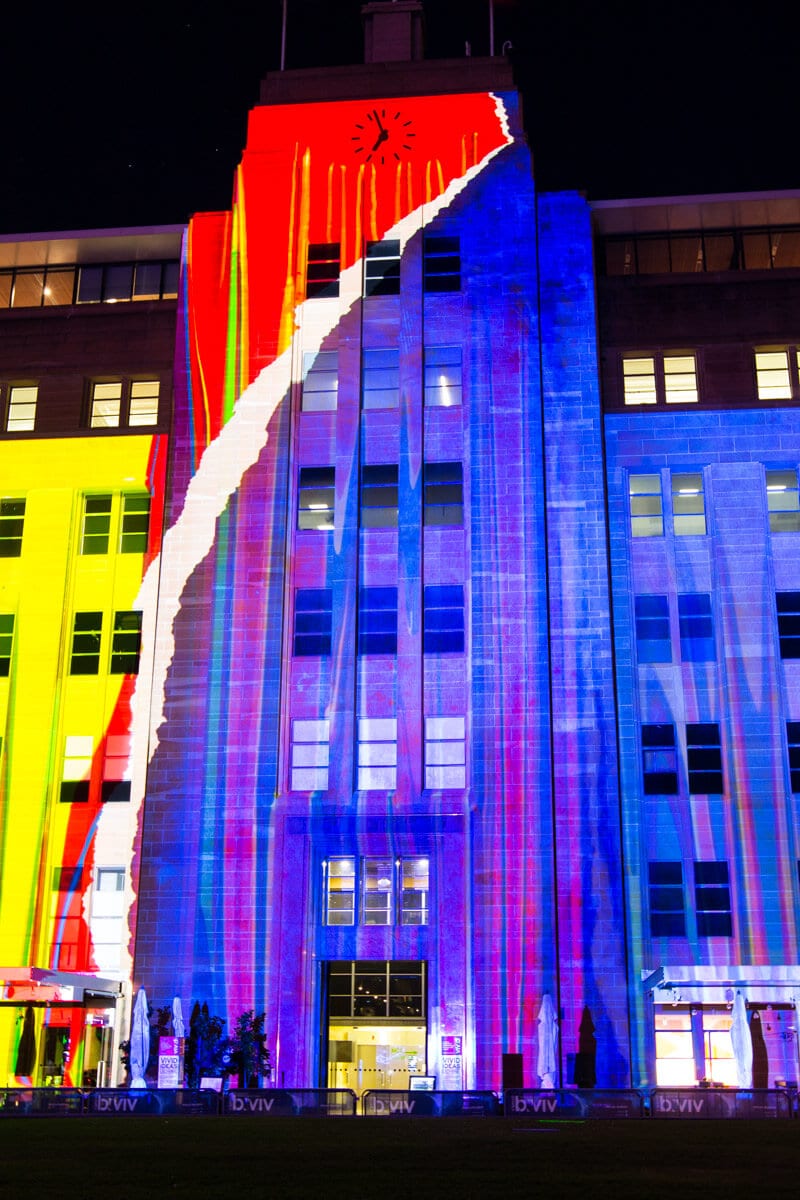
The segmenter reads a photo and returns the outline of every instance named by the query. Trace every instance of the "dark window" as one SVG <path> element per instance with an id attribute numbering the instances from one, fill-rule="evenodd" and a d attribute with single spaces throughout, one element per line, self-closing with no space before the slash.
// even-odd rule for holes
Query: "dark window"
<path id="1" fill-rule="evenodd" d="M 787 721 L 787 737 L 791 784 L 791 792 L 800 794 L 800 721 Z"/>
<path id="2" fill-rule="evenodd" d="M 465 645 L 464 602 L 464 590 L 462 585 L 433 585 L 424 587 L 424 653 L 463 653 Z"/>
<path id="3" fill-rule="evenodd" d="M 323 656 L 331 654 L 332 626 L 332 590 L 327 588 L 319 589 L 297 589 L 295 600 L 294 656 Z"/>
<path id="4" fill-rule="evenodd" d="M 82 879 L 82 868 L 79 866 L 65 866 L 53 868 L 52 885 L 54 891 L 61 892 L 73 892 L 81 889 Z"/>
<path id="5" fill-rule="evenodd" d="M 124 780 L 104 780 L 101 785 L 101 801 L 105 803 L 114 802 L 130 802 L 131 786 L 130 781 Z"/>
<path id="6" fill-rule="evenodd" d="M 97 675 L 99 671 L 102 629 L 102 612 L 80 612 L 75 614 L 74 619 L 70 671 L 71 675 Z"/>
<path id="7" fill-rule="evenodd" d="M 424 1019 L 426 1012 L 425 962 L 416 961 L 396 962 L 374 961 L 342 961 L 328 964 L 328 993 L 329 1015 L 333 1017 L 406 1017 Z"/>
<path id="8" fill-rule="evenodd" d="M 668 663 L 672 661 L 669 619 L 668 597 L 664 595 L 637 595 L 635 599 L 635 624 L 638 660 L 640 664 L 655 663 Z"/>
<path id="9" fill-rule="evenodd" d="M 399 351 L 395 348 L 377 348 L 363 350 L 362 375 L 362 405 L 365 410 L 374 409 L 397 408 L 399 403 Z"/>
<path id="10" fill-rule="evenodd" d="M 125 553 L 146 553 L 148 539 L 151 501 L 149 496 L 145 494 L 125 495 L 123 499 L 122 517 L 120 539 L 120 552 Z"/>
<path id="11" fill-rule="evenodd" d="M 461 270 L 460 241 L 457 236 L 431 236 L 424 237 L 424 292 L 429 293 L 456 292 L 461 290 Z"/>
<path id="12" fill-rule="evenodd" d="M 334 495 L 335 471 L 333 467 L 304 467 L 299 470 L 298 530 L 332 530 L 334 526 Z"/>
<path id="13" fill-rule="evenodd" d="M 777 617 L 780 651 L 781 659 L 795 659 L 800 658 L 800 592 L 777 592 L 776 597 Z"/>
<path id="14" fill-rule="evenodd" d="M 379 464 L 361 467 L 361 526 L 368 528 L 381 528 L 398 527 L 398 465 Z"/>
<path id="15" fill-rule="evenodd" d="M 649 894 L 651 935 L 655 937 L 666 936 L 684 936 L 686 932 L 683 889 L 682 866 L 680 862 L 658 862 L 649 862 Z"/>
<path id="16" fill-rule="evenodd" d="M 310 244 L 308 250 L 306 294 L 308 298 L 335 297 L 339 295 L 340 247 L 339 243 L 325 243 L 323 244 Z"/>
<path id="17" fill-rule="evenodd" d="M 463 470 L 461 462 L 424 463 L 424 525 L 429 526 L 463 526 Z"/>
<path id="18" fill-rule="evenodd" d="M 686 725 L 688 780 L 688 789 L 691 794 L 714 794 L 718 795 L 723 793 L 723 781 L 719 726 L 715 723 L 695 723 Z"/>
<path id="19" fill-rule="evenodd" d="M 109 538 L 111 519 L 112 497 L 108 495 L 100 496 L 86 496 L 84 500 L 83 523 L 81 541 L 81 555 L 105 555 L 108 551 Z"/>
<path id="20" fill-rule="evenodd" d="M 25 499 L 1 499 L 0 504 L 0 557 L 19 557 L 21 553 L 26 503 Z"/>
<path id="21" fill-rule="evenodd" d="M 141 641 L 142 613 L 137 611 L 120 611 L 115 613 L 110 670 L 111 674 L 138 674 Z"/>
<path id="22" fill-rule="evenodd" d="M 728 864 L 723 861 L 703 861 L 694 863 L 695 881 L 695 898 L 697 914 L 697 928 L 698 936 L 717 936 L 728 937 L 732 936 L 732 919 Z"/>
<path id="23" fill-rule="evenodd" d="M 674 794 L 678 793 L 677 761 L 675 745 L 675 730 L 673 724 L 644 724 L 642 730 L 644 795 Z"/>
<path id="24" fill-rule="evenodd" d="M 369 654 L 397 654 L 397 587 L 362 587 L 359 592 L 358 654 L 362 655 Z"/>
<path id="25" fill-rule="evenodd" d="M 400 294 L 400 240 L 385 240 L 376 242 L 368 242 L 366 247 L 364 292 L 366 296 Z"/>
<path id="26" fill-rule="evenodd" d="M 689 593 L 678 596 L 679 627 L 681 651 L 682 661 L 713 661 L 715 657 L 711 596 L 704 593 Z"/>
<path id="27" fill-rule="evenodd" d="M 14 623 L 15 619 L 14 614 L 0 614 L 0 678 L 5 678 L 9 676 L 12 651 Z"/>

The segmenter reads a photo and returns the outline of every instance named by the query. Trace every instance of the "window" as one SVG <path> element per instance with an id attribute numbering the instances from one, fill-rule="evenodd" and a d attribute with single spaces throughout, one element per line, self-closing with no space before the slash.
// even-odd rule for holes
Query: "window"
<path id="1" fill-rule="evenodd" d="M 325 656 L 331 654 L 332 626 L 332 590 L 327 588 L 320 589 L 296 589 L 295 601 L 294 655 L 298 657 L 303 656 Z"/>
<path id="2" fill-rule="evenodd" d="M 130 385 L 130 398 L 128 424 L 132 427 L 149 426 L 158 424 L 158 414 L 160 383 L 157 379 L 146 381 L 133 381 Z"/>
<path id="3" fill-rule="evenodd" d="M 777 592 L 776 596 L 777 618 L 780 652 L 780 658 L 785 659 L 800 659 L 800 592 Z"/>
<path id="4" fill-rule="evenodd" d="M 118 970 L 120 965 L 120 949 L 123 938 L 123 923 L 125 908 L 125 870 L 117 867 L 98 867 L 91 902 L 91 931 L 94 954 L 98 968 L 102 970 Z"/>
<path id="5" fill-rule="evenodd" d="M 665 399 L 667 403 L 698 403 L 698 394 L 696 368 L 696 361 L 694 355 L 678 355 L 676 356 L 664 356 L 663 360 Z"/>
<path id="6" fill-rule="evenodd" d="M 80 891 L 82 884 L 82 868 L 78 866 L 62 866 L 53 868 L 52 883 L 53 891 L 64 893 Z"/>
<path id="7" fill-rule="evenodd" d="M 94 382 L 91 386 L 89 428 L 145 427 L 157 424 L 160 389 L 160 380 L 140 381 L 131 381 L 126 385 L 123 381 L 103 382 Z"/>
<path id="8" fill-rule="evenodd" d="M 668 601 L 666 595 L 636 595 L 635 599 L 635 625 L 638 660 L 640 664 L 657 663 L 668 663 L 672 661 Z"/>
<path id="9" fill-rule="evenodd" d="M 123 868 L 104 868 L 100 867 L 97 872 L 97 878 L 96 891 L 106 893 L 118 893 L 124 891 L 124 883 L 125 873 Z"/>
<path id="10" fill-rule="evenodd" d="M 358 635 L 358 655 L 373 654 L 397 654 L 397 587 L 362 587 L 359 592 Z"/>
<path id="11" fill-rule="evenodd" d="M 21 385 L 9 387 L 9 395 L 6 428 L 7 432 L 20 432 L 33 431 L 35 426 L 36 411 L 38 394 L 38 386 L 30 385 Z"/>
<path id="12" fill-rule="evenodd" d="M 111 734 L 106 737 L 101 796 L 102 802 L 128 802 L 130 798 L 130 734 L 117 735 Z"/>
<path id="13" fill-rule="evenodd" d="M 644 795 L 665 795 L 678 793 L 677 760 L 675 744 L 675 730 L 673 724 L 643 724 L 642 731 L 643 772 Z"/>
<path id="14" fill-rule="evenodd" d="M 786 724 L 791 786 L 792 793 L 800 793 L 800 721 L 788 721 Z"/>
<path id="15" fill-rule="evenodd" d="M 766 489 L 770 531 L 774 533 L 800 531 L 800 491 L 798 487 L 797 469 L 784 469 L 782 470 L 766 470 Z"/>
<path id="16" fill-rule="evenodd" d="M 461 290 L 461 270 L 460 241 L 457 236 L 437 236 L 431 235 L 424 238 L 423 270 L 424 292 L 429 293 L 456 292 Z"/>
<path id="17" fill-rule="evenodd" d="M 363 925 L 393 925 L 394 909 L 394 864 L 392 858 L 364 858 L 362 862 L 361 918 Z"/>
<path id="18" fill-rule="evenodd" d="M 379 464 L 361 467 L 361 525 L 365 528 L 391 528 L 398 526 L 398 465 Z"/>
<path id="19" fill-rule="evenodd" d="M 297 719 L 292 721 L 291 782 L 291 791 L 323 791 L 328 789 L 330 723 L 328 719 Z"/>
<path id="20" fill-rule="evenodd" d="M 88 801 L 94 743 L 91 736 L 71 735 L 66 737 L 60 792 L 60 801 L 83 803 Z"/>
<path id="21" fill-rule="evenodd" d="M 102 629 L 102 612 L 79 612 L 74 615 L 70 675 L 97 675 L 99 671 Z"/>
<path id="22" fill-rule="evenodd" d="M 385 240 L 376 242 L 368 242 L 366 248 L 364 292 L 365 296 L 384 295 L 397 295 L 400 290 L 400 240 Z"/>
<path id="23" fill-rule="evenodd" d="M 698 662 L 713 661 L 715 657 L 711 595 L 703 593 L 690 593 L 678 595 L 679 630 L 682 661 Z"/>
<path id="24" fill-rule="evenodd" d="M 105 555 L 108 551 L 111 521 L 112 499 L 110 495 L 84 497 L 80 555 Z"/>
<path id="25" fill-rule="evenodd" d="M 328 983 L 329 1013 L 331 1017 L 381 1018 L 402 1017 L 424 1019 L 426 1010 L 426 963 L 418 961 L 363 961 L 338 961 L 328 963 Z"/>
<path id="26" fill-rule="evenodd" d="M 142 613 L 137 611 L 120 611 L 115 613 L 110 670 L 111 674 L 137 674 L 139 669 L 142 621 Z"/>
<path id="27" fill-rule="evenodd" d="M 0 614 L 0 678 L 9 678 L 12 653 L 14 624 L 15 618 L 13 614 Z"/>
<path id="28" fill-rule="evenodd" d="M 424 623 L 423 640 L 425 653 L 463 653 L 465 646 L 464 589 L 462 585 L 429 585 L 424 588 Z"/>
<path id="29" fill-rule="evenodd" d="M 623 377 L 623 398 L 626 406 L 684 403 L 696 403 L 698 399 L 696 360 L 693 354 L 626 357 L 622 359 Z"/>
<path id="30" fill-rule="evenodd" d="M 396 786 L 397 764 L 397 722 L 395 718 L 362 718 L 358 720 L 357 777 L 357 786 L 359 791 L 378 790 L 393 790 Z"/>
<path id="31" fill-rule="evenodd" d="M 695 898 L 697 914 L 697 936 L 732 936 L 732 919 L 728 864 L 723 861 L 703 861 L 694 863 L 695 885 Z"/>
<path id="32" fill-rule="evenodd" d="M 145 493 L 124 495 L 122 499 L 122 514 L 120 536 L 120 553 L 145 553 L 147 549 L 150 515 L 151 501 L 149 496 Z"/>
<path id="33" fill-rule="evenodd" d="M 96 383 L 92 384 L 90 423 L 90 428 L 107 428 L 119 426 L 121 417 L 122 387 L 121 381 L 111 383 Z"/>
<path id="34" fill-rule="evenodd" d="M 324 865 L 325 875 L 325 924 L 329 926 L 351 926 L 355 924 L 355 911 L 356 859 L 351 856 L 330 858 Z"/>
<path id="35" fill-rule="evenodd" d="M 399 407 L 399 350 L 395 348 L 383 348 L 381 349 L 364 349 L 362 361 L 362 407 L 366 410 L 392 408 Z"/>
<path id="36" fill-rule="evenodd" d="M 631 533 L 633 537 L 663 536 L 663 512 L 660 474 L 650 474 L 648 475 L 630 475 L 629 480 L 629 490 L 631 525 Z"/>
<path id="37" fill-rule="evenodd" d="M 77 303 L 89 303 L 157 300 L 177 297 L 180 264 L 176 261 L 148 261 L 132 264 L 115 264 L 83 266 L 79 268 Z"/>
<path id="38" fill-rule="evenodd" d="M 303 377 L 301 407 L 303 411 L 333 411 L 337 409 L 338 391 L 338 350 L 317 351 L 304 353 L 303 364 Z"/>
<path id="39" fill-rule="evenodd" d="M 461 789 L 466 788 L 465 720 L 463 716 L 425 717 L 425 787 L 429 789 Z"/>
<path id="40" fill-rule="evenodd" d="M 693 535 L 705 535 L 706 525 L 702 472 L 693 473 L 673 473 L 671 477 L 673 512 L 673 528 L 676 536 Z"/>
<path id="41" fill-rule="evenodd" d="M 429 858 L 425 857 L 405 857 L 400 860 L 399 868 L 400 874 L 400 921 L 401 925 L 420 926 L 428 924 L 428 905 L 430 874 Z"/>
<path id="42" fill-rule="evenodd" d="M 624 404 L 629 405 L 657 404 L 655 365 L 655 360 L 652 356 L 641 358 L 623 358 L 623 386 Z"/>
<path id="43" fill-rule="evenodd" d="M 460 346 L 430 346 L 425 348 L 424 357 L 424 378 L 425 406 L 430 407 L 448 407 L 462 405 L 462 352 Z"/>
<path id="44" fill-rule="evenodd" d="M 655 937 L 670 936 L 685 936 L 685 920 L 682 866 L 680 862 L 657 861 L 648 863 L 649 887 L 650 926 L 651 935 Z"/>
<path id="45" fill-rule="evenodd" d="M 0 499 L 0 557 L 17 557 L 21 555 L 26 503 L 25 499 Z"/>
<path id="46" fill-rule="evenodd" d="M 701 794 L 720 795 L 724 793 L 719 725 L 715 723 L 693 723 L 686 726 L 688 780 L 688 789 L 690 794 Z"/>
<path id="47" fill-rule="evenodd" d="M 298 530 L 332 530 L 334 526 L 334 499 L 335 471 L 333 467 L 302 467 L 299 474 Z"/>
<path id="48" fill-rule="evenodd" d="M 340 247 L 339 243 L 308 244 L 306 291 L 307 298 L 324 298 L 337 297 L 339 293 Z"/>
<path id="49" fill-rule="evenodd" d="M 463 468 L 461 462 L 424 463 L 424 525 L 429 526 L 463 526 Z"/>
<path id="50" fill-rule="evenodd" d="M 759 400 L 780 400 L 792 398 L 792 385 L 789 366 L 789 353 L 785 350 L 780 351 L 760 352 L 755 352 L 755 362 L 757 393 Z"/>

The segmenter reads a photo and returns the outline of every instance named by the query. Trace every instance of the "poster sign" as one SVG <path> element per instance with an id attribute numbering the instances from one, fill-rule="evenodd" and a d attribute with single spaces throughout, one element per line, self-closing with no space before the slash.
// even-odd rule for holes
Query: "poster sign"
<path id="1" fill-rule="evenodd" d="M 158 1088 L 180 1088 L 183 1082 L 184 1066 L 184 1045 L 185 1039 L 162 1035 L 159 1039 L 158 1068 Z"/>

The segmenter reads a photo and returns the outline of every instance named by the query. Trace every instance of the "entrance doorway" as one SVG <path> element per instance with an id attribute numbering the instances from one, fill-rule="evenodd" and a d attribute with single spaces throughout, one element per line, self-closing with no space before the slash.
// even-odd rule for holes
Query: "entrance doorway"
<path id="1" fill-rule="evenodd" d="M 427 1018 L 426 963 L 413 961 L 340 961 L 327 964 L 327 1011 L 323 1034 L 325 1070 L 324 1086 L 350 1088 L 358 1095 L 371 1088 L 409 1090 L 412 1076 L 426 1074 Z"/>

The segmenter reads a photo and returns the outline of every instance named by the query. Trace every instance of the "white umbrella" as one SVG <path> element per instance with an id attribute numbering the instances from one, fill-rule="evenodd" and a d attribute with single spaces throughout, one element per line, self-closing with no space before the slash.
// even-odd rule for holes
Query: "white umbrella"
<path id="1" fill-rule="evenodd" d="M 135 1004 L 130 1041 L 130 1058 L 131 1088 L 143 1088 L 147 1086 L 144 1076 L 146 1071 L 150 1054 L 150 1030 L 145 989 L 140 987 Z"/>
<path id="2" fill-rule="evenodd" d="M 181 997 L 175 996 L 173 1000 L 172 1010 L 173 1012 L 173 1029 L 175 1038 L 185 1038 L 185 1026 L 182 1011 Z"/>
<path id="3" fill-rule="evenodd" d="M 538 1016 L 539 1025 L 538 1044 L 537 1072 L 543 1088 L 556 1088 L 558 1079 L 558 1062 L 557 1058 L 558 1038 L 558 1024 L 555 1009 L 552 998 L 549 993 L 545 993 Z"/>
<path id="4" fill-rule="evenodd" d="M 733 1003 L 733 1020 L 731 1028 L 731 1037 L 737 1075 L 737 1083 L 740 1088 L 747 1089 L 752 1088 L 752 1076 L 753 1050 L 751 1032 L 748 1024 L 745 1000 L 741 992 L 737 992 Z"/>

